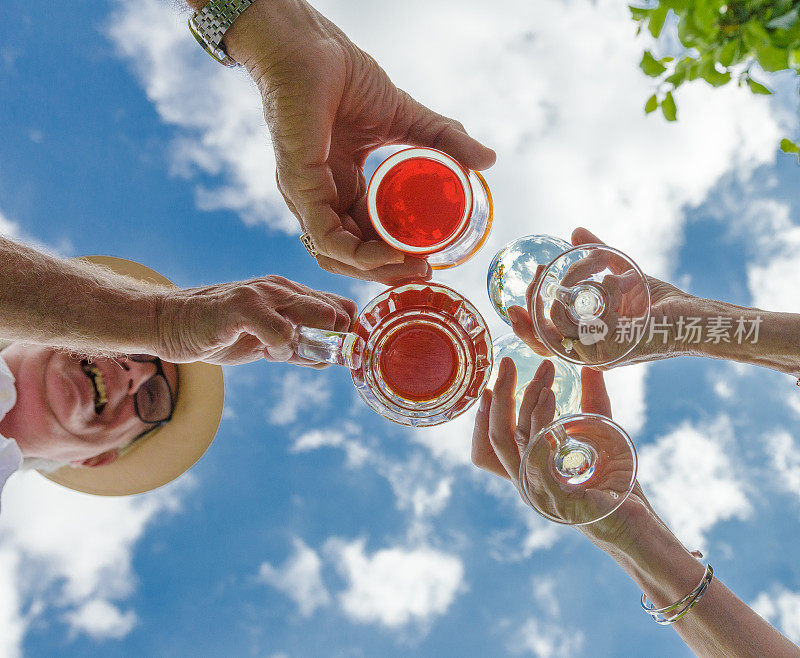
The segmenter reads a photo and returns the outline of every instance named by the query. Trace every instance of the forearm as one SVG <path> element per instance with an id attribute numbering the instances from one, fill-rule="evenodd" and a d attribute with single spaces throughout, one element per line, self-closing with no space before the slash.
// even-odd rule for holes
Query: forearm
<path id="1" fill-rule="evenodd" d="M 800 656 L 800 650 L 735 595 L 715 576 L 705 593 L 689 612 L 672 626 L 694 653 L 700 656 L 769 656 L 773 657 Z M 636 555 L 610 552 L 614 558 L 656 607 L 665 607 L 679 600 L 696 587 L 703 578 L 704 566 L 692 556 L 668 530 L 660 526 L 650 533 L 639 535 L 645 539 L 637 546 Z"/>
<path id="2" fill-rule="evenodd" d="M 82 352 L 99 353 L 153 353 L 157 343 L 157 315 L 169 289 L 137 281 L 111 272 L 105 268 L 81 261 L 56 258 L 0 236 L 0 339 L 51 345 Z"/>
<path id="3" fill-rule="evenodd" d="M 702 319 L 706 330 L 700 342 L 679 344 L 685 353 L 712 358 L 731 360 L 770 368 L 800 378 L 800 314 L 770 312 L 754 308 L 748 308 L 713 300 L 698 299 L 692 303 L 691 314 Z M 709 340 L 707 328 L 714 318 L 727 318 L 730 323 L 728 340 Z M 743 333 L 735 334 L 740 326 Z M 743 332 L 750 332 L 749 336 Z"/>

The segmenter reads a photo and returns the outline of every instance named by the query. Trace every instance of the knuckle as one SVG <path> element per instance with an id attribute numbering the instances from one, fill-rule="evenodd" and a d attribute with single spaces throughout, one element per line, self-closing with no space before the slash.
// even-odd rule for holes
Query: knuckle
<path id="1" fill-rule="evenodd" d="M 452 127 L 461 132 L 466 133 L 466 130 L 463 124 L 459 121 L 454 119 L 450 119 L 451 125 Z"/>
<path id="2" fill-rule="evenodd" d="M 490 442 L 492 446 L 497 446 L 501 444 L 502 438 L 501 434 L 495 430 L 490 428 L 488 432 L 488 437 Z"/>

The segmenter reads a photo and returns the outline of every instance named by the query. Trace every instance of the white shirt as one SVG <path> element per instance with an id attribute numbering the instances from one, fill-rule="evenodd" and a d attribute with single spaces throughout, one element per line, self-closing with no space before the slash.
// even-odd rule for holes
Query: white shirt
<path id="1" fill-rule="evenodd" d="M 8 478 L 21 467 L 23 458 L 22 454 L 15 440 L 10 438 L 6 438 L 0 435 L 0 495 Z M 17 397 L 14 377 L 5 362 L 0 355 L 0 420 L 2 420 L 15 404 Z"/>

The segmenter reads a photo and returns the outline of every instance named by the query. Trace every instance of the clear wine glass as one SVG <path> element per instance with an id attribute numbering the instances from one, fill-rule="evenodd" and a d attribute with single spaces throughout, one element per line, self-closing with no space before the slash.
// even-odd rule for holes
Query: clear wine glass
<path id="1" fill-rule="evenodd" d="M 614 511 L 627 497 L 635 484 L 637 461 L 635 449 L 627 433 L 612 421 L 602 416 L 581 413 L 581 382 L 578 370 L 574 365 L 558 358 L 552 358 L 555 371 L 552 387 L 556 403 L 555 414 L 556 420 L 532 437 L 522 455 L 519 480 L 523 499 L 535 510 L 549 520 L 563 524 L 580 525 L 596 522 Z M 500 362 L 505 357 L 511 358 L 516 367 L 517 377 L 514 395 L 518 414 L 527 387 L 545 358 L 538 355 L 512 332 L 493 341 L 493 370 L 488 385 L 493 388 L 498 376 Z"/>
<path id="2" fill-rule="evenodd" d="M 635 485 L 638 462 L 634 445 L 625 431 L 610 419 L 599 414 L 579 413 L 559 417 L 530 439 L 521 459 L 519 480 L 522 497 L 533 509 L 549 520 L 562 524 L 583 525 L 597 522 L 615 511 L 629 495 Z"/>
<path id="3" fill-rule="evenodd" d="M 574 247 L 564 252 L 537 273 L 535 289 L 532 298 L 532 319 L 539 338 L 549 351 L 569 362 L 595 367 L 608 367 L 621 360 L 632 351 L 643 337 L 650 317 L 650 290 L 647 278 L 637 265 L 622 252 L 602 244 L 588 244 Z"/>

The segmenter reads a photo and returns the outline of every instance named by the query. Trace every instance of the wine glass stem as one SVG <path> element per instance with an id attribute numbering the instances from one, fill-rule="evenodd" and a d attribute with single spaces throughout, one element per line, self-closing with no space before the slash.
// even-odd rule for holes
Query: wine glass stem
<path id="1" fill-rule="evenodd" d="M 594 320 L 600 317 L 605 310 L 606 302 L 604 291 L 597 286 L 587 283 L 582 283 L 572 287 L 567 287 L 555 282 L 550 282 L 544 292 L 545 297 L 559 302 L 565 307 L 574 321 L 579 322 L 585 322 Z"/>
<path id="2" fill-rule="evenodd" d="M 571 306 L 573 289 L 569 287 L 564 286 L 554 281 L 548 283 L 544 292 L 545 298 L 556 300 L 568 308 Z"/>
<path id="3" fill-rule="evenodd" d="M 572 484 L 578 484 L 588 479 L 594 471 L 594 467 L 598 458 L 596 451 L 588 444 L 569 436 L 560 424 L 552 429 L 552 434 L 556 443 L 554 454 L 554 460 L 556 471 L 563 477 Z"/>

